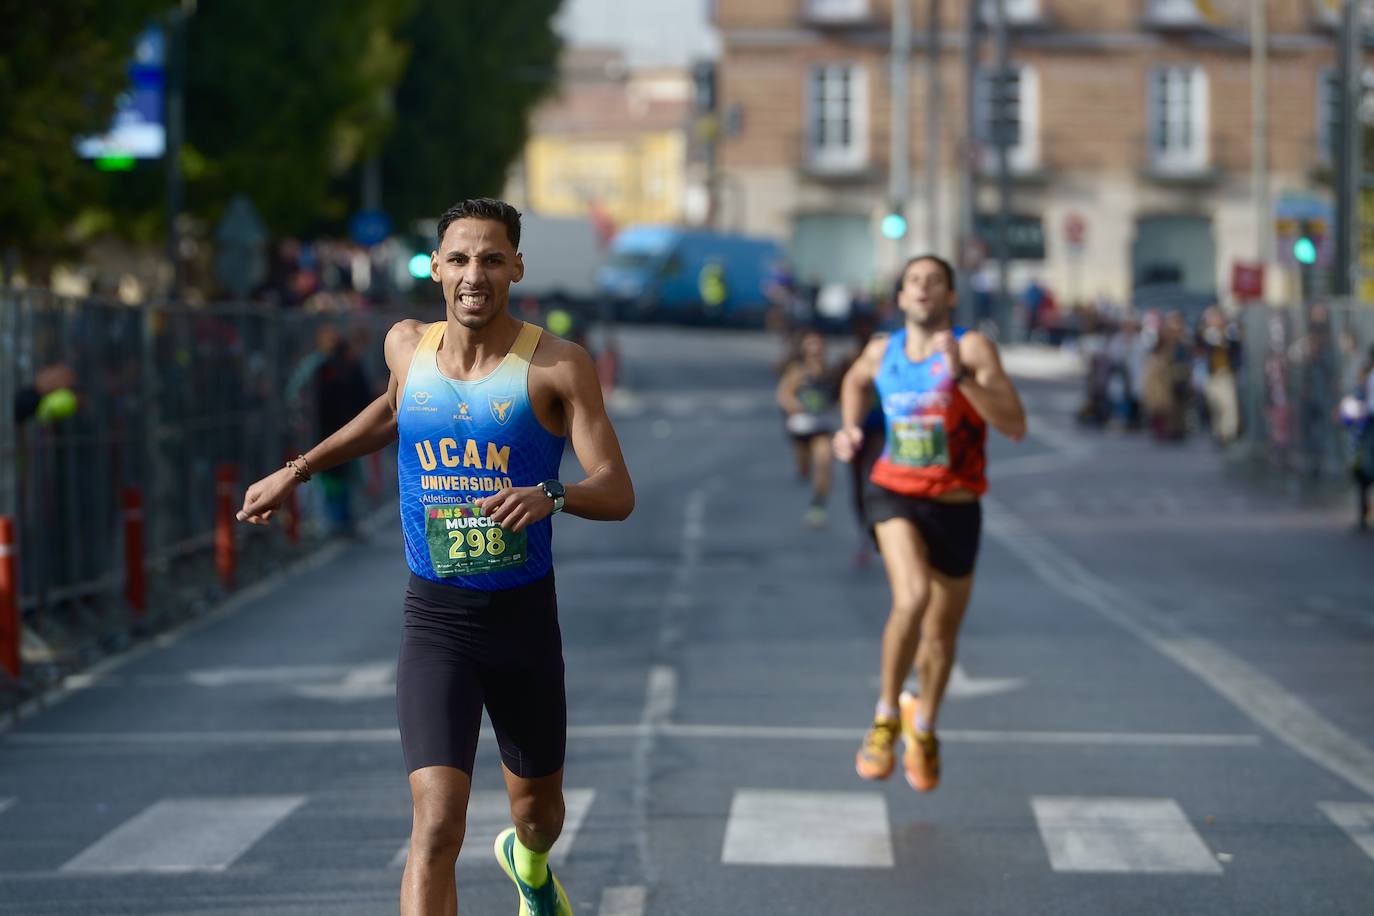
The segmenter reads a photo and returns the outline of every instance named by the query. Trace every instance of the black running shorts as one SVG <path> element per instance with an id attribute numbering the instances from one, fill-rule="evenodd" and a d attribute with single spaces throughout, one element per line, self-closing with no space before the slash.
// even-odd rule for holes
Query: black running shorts
<path id="1" fill-rule="evenodd" d="M 566 702 L 561 637 L 552 571 L 540 581 L 516 588 L 493 592 L 459 589 L 411 575 L 404 603 L 404 633 L 397 667 L 397 708 L 402 745 L 408 772 L 435 765 L 455 767 L 472 774 L 484 705 L 493 727 L 505 766 L 518 777 L 533 778 L 549 775 L 563 768 L 566 745 Z"/>
<path id="2" fill-rule="evenodd" d="M 982 513 L 979 501 L 948 502 L 910 497 L 895 493 L 869 481 L 865 489 L 864 500 L 865 516 L 869 526 L 896 518 L 905 518 L 913 524 L 927 545 L 931 567 L 945 576 L 960 578 L 973 574 L 980 540 Z"/>

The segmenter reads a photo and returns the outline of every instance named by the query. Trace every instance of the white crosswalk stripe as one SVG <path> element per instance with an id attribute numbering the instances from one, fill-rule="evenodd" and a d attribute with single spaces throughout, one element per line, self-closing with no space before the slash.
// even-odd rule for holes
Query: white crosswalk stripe
<path id="1" fill-rule="evenodd" d="M 16 799 L 12 798 L 6 798 L 0 797 L 0 813 L 2 813 L 16 803 Z"/>
<path id="2" fill-rule="evenodd" d="M 738 790 L 732 800 L 721 859 L 724 864 L 750 865 L 889 868 L 895 864 L 885 797 L 878 793 L 762 790 Z"/>
<path id="3" fill-rule="evenodd" d="M 1334 823 L 1347 833 L 1365 854 L 1374 860 L 1374 804 L 1350 802 L 1324 802 L 1318 804 L 1319 809 Z"/>
<path id="4" fill-rule="evenodd" d="M 491 863 L 491 844 L 497 834 L 511 825 L 508 795 L 503 790 L 485 791 L 472 792 L 469 803 L 464 845 L 458 861 L 459 867 L 486 866 Z M 564 791 L 566 813 L 562 832 L 550 855 L 550 863 L 557 867 L 566 860 L 595 797 L 595 789 L 575 788 Z M 392 867 L 404 868 L 408 857 L 408 843 L 400 848 L 390 862 Z"/>
<path id="5" fill-rule="evenodd" d="M 1173 799 L 1154 799 L 1073 797 L 1034 797 L 1031 801 L 1036 821 L 1053 869 L 1058 872 L 1221 874 L 1222 868 Z"/>
<path id="6" fill-rule="evenodd" d="M 260 796 L 254 797 L 165 799 L 154 804 L 109 833 L 60 868 L 66 872 L 165 872 L 222 871 L 229 867 L 271 829 L 305 802 L 304 796 Z"/>

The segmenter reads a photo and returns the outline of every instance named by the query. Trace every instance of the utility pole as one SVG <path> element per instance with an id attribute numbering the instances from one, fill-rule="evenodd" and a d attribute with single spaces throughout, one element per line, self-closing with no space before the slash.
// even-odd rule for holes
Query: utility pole
<path id="1" fill-rule="evenodd" d="M 965 94 L 963 143 L 961 149 L 961 176 L 959 200 L 959 266 L 972 271 L 974 266 L 968 255 L 973 251 L 977 236 L 975 199 L 977 191 L 977 175 L 981 154 L 977 139 L 977 114 L 975 110 L 977 87 L 980 29 L 980 18 L 977 7 L 966 2 L 962 6 L 965 14 L 964 55 L 963 61 Z M 975 326 L 984 316 L 976 313 L 976 296 L 966 296 L 961 299 L 965 313 L 965 324 Z"/>
<path id="2" fill-rule="evenodd" d="M 893 7 L 891 46 L 890 90 L 892 111 L 891 122 L 888 203 L 890 211 L 904 216 L 910 188 L 909 113 L 909 66 L 911 51 L 911 0 L 895 0 Z M 899 268 L 903 234 L 894 239 L 894 270 Z"/>
<path id="3" fill-rule="evenodd" d="M 939 252 L 940 201 L 939 185 L 941 102 L 942 90 L 940 76 L 941 38 L 941 0 L 929 0 L 928 13 L 927 44 L 926 133 L 925 185 L 927 201 L 926 250 Z"/>
<path id="4" fill-rule="evenodd" d="M 1268 186 L 1268 53 L 1267 0 L 1251 0 L 1251 74 L 1252 96 L 1252 194 L 1255 211 L 1255 261 L 1262 266 L 1270 262 L 1270 242 L 1272 235 Z"/>
<path id="5" fill-rule="evenodd" d="M 1335 246 L 1332 291 L 1335 295 L 1349 295 L 1359 288 L 1352 279 L 1360 270 L 1358 253 L 1359 209 L 1364 174 L 1363 125 L 1359 110 L 1363 87 L 1362 18 L 1356 0 L 1345 0 L 1342 11 L 1340 44 L 1338 64 L 1340 98 L 1339 105 L 1341 130 L 1336 159 L 1336 224 L 1333 231 Z"/>
<path id="6" fill-rule="evenodd" d="M 1010 340 L 1012 311 L 1009 284 L 1009 235 L 1011 184 L 1009 161 L 1010 136 L 1005 121 L 1010 69 L 1006 13 L 1006 0 L 995 0 L 995 37 L 996 71 L 992 96 L 993 136 L 997 154 L 998 206 L 995 252 L 998 265 L 998 294 L 995 320 L 1003 340 Z M 977 15 L 976 6 L 971 5 L 970 15 Z"/>

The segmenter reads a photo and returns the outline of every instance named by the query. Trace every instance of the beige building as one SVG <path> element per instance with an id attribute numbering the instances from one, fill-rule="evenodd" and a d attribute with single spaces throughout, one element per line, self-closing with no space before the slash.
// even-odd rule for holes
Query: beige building
<path id="1" fill-rule="evenodd" d="M 1017 287 L 1032 274 L 1043 279 L 1063 303 L 1104 295 L 1125 302 L 1139 284 L 1175 285 L 1202 294 L 1229 290 L 1233 263 L 1254 260 L 1261 235 L 1252 189 L 1252 83 L 1247 0 L 1005 0 L 1010 22 L 1010 56 L 1019 83 L 1018 124 L 1009 157 L 1013 176 L 1012 210 L 1032 233 L 1043 230 L 1043 255 L 1014 264 Z M 926 149 L 926 26 L 930 0 L 912 0 L 913 37 L 908 110 L 911 189 L 904 207 L 911 231 L 897 244 L 883 239 L 878 227 L 889 206 L 891 0 L 718 0 L 716 18 L 722 41 L 718 94 L 727 131 L 720 149 L 722 221 L 788 241 L 802 276 L 861 285 L 889 277 L 899 258 L 924 249 L 951 254 L 959 248 L 960 166 L 965 159 L 978 161 L 977 211 L 992 215 L 997 201 L 985 92 L 992 65 L 992 41 L 983 40 L 974 92 L 976 135 L 966 136 L 964 111 L 971 97 L 964 74 L 965 18 L 971 9 L 991 16 L 991 0 L 944 0 L 940 60 L 939 178 L 934 189 L 922 185 Z M 1272 201 L 1295 194 L 1329 200 L 1327 76 L 1336 64 L 1336 0 L 1269 0 L 1268 188 Z M 1272 299 L 1291 293 L 1291 270 L 1271 264 L 1267 292 Z M 934 238 L 926 228 L 926 211 L 933 198 L 938 210 Z"/>
<path id="2" fill-rule="evenodd" d="M 559 92 L 535 111 L 525 151 L 507 189 L 507 199 L 545 216 L 586 217 L 597 207 L 619 226 L 643 222 L 676 224 L 685 218 L 689 206 L 688 141 L 693 95 L 693 83 L 687 70 L 666 68 L 630 70 L 619 52 L 593 49 L 571 49 L 563 56 Z"/>

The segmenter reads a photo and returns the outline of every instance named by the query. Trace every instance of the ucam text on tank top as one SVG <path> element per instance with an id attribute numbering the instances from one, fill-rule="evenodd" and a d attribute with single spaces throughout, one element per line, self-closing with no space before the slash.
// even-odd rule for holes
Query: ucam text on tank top
<path id="1" fill-rule="evenodd" d="M 875 382 L 883 414 L 886 437 L 884 449 L 872 471 L 871 480 L 886 489 L 910 497 L 933 498 L 959 489 L 979 494 L 986 492 L 985 465 L 986 423 L 955 385 L 944 356 L 937 353 L 917 363 L 906 355 L 907 332 L 904 328 L 890 336 Z M 966 332 L 963 328 L 955 328 L 956 340 Z"/>
<path id="2" fill-rule="evenodd" d="M 398 408 L 398 470 L 401 516 L 408 566 L 420 578 L 469 589 L 491 591 L 514 588 L 543 578 L 552 568 L 552 524 L 548 517 L 516 534 L 491 523 L 473 502 L 508 487 L 528 487 L 557 477 L 565 440 L 548 432 L 535 416 L 528 394 L 529 365 L 542 333 L 539 327 L 525 323 L 511 349 L 494 372 L 474 382 L 451 379 L 439 372 L 437 357 L 445 329 L 444 321 L 428 326 L 416 350 Z"/>

